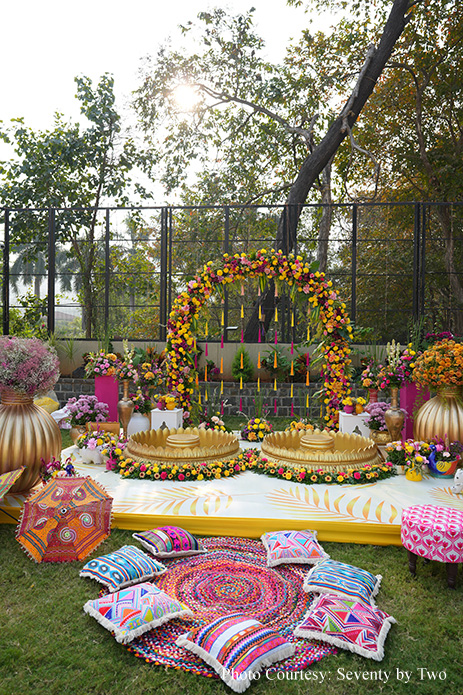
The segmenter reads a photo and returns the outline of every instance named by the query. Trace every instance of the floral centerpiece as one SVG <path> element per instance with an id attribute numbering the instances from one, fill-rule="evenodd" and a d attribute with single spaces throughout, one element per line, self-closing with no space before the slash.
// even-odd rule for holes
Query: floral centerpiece
<path id="1" fill-rule="evenodd" d="M 138 413 L 144 415 L 149 415 L 153 407 L 153 404 L 149 396 L 145 394 L 139 389 L 136 394 L 129 394 L 129 398 L 131 399 L 134 405 L 133 413 Z"/>
<path id="2" fill-rule="evenodd" d="M 66 407 L 69 414 L 68 419 L 72 427 L 84 426 L 89 422 L 102 422 L 106 420 L 108 413 L 108 404 L 99 402 L 96 396 L 88 395 L 81 395 L 79 398 L 73 397 L 68 400 Z"/>
<path id="3" fill-rule="evenodd" d="M 416 361 L 412 379 L 421 386 L 426 386 L 437 389 L 448 386 L 459 386 L 463 385 L 463 344 L 452 340 L 445 339 L 436 343 L 423 352 Z"/>
<path id="4" fill-rule="evenodd" d="M 116 376 L 120 361 L 116 354 L 112 353 L 106 353 L 103 349 L 95 353 L 90 352 L 86 355 L 85 374 L 88 378 L 99 376 Z"/>
<path id="5" fill-rule="evenodd" d="M 125 438 L 101 431 L 97 430 L 91 432 L 87 432 L 81 435 L 76 441 L 76 446 L 79 448 L 81 456 L 86 463 L 92 463 L 101 464 L 105 458 L 110 458 L 116 447 L 121 454 L 127 442 Z M 109 471 L 113 468 L 107 466 Z"/>
<path id="6" fill-rule="evenodd" d="M 69 477 L 76 476 L 76 472 L 70 456 L 64 462 L 58 459 L 53 456 L 50 460 L 41 459 L 41 464 L 40 477 L 43 484 L 45 484 L 54 478 L 60 475 L 68 476 Z"/>
<path id="7" fill-rule="evenodd" d="M 117 378 L 122 381 L 126 380 L 130 380 L 136 383 L 139 378 L 138 370 L 133 361 L 135 353 L 134 349 L 129 349 L 127 341 L 123 341 L 124 352 L 123 359 L 118 361 L 116 372 Z"/>
<path id="8" fill-rule="evenodd" d="M 162 368 L 151 362 L 143 362 L 138 367 L 138 372 L 139 384 L 147 393 L 151 394 L 158 387 L 163 385 L 164 377 Z"/>
<path id="9" fill-rule="evenodd" d="M 386 362 L 384 366 L 380 367 L 378 375 L 378 385 L 379 389 L 383 390 L 394 387 L 399 388 L 404 380 L 403 366 L 401 357 L 402 353 L 401 345 L 393 340 L 390 344 L 388 341 L 386 348 Z"/>
<path id="10" fill-rule="evenodd" d="M 387 428 L 384 415 L 390 406 L 388 402 L 378 401 L 380 402 L 371 403 L 366 406 L 364 411 L 368 413 L 365 423 L 371 430 L 378 431 L 387 432 Z"/>
<path id="11" fill-rule="evenodd" d="M 374 390 L 378 389 L 378 377 L 381 366 L 377 361 L 371 358 L 366 365 L 363 370 L 360 378 L 362 387 L 369 390 Z"/>
<path id="12" fill-rule="evenodd" d="M 273 426 L 267 420 L 257 417 L 251 418 L 241 430 L 241 439 L 247 441 L 262 441 L 265 436 L 273 431 Z"/>
<path id="13" fill-rule="evenodd" d="M 307 419 L 302 419 L 298 421 L 292 421 L 285 429 L 285 431 L 314 431 L 314 425 L 310 423 Z"/>
<path id="14" fill-rule="evenodd" d="M 213 415 L 210 419 L 208 418 L 202 421 L 198 426 L 198 428 L 205 429 L 212 429 L 227 432 L 233 431 L 225 425 L 224 420 L 220 419 L 218 415 Z"/>
<path id="15" fill-rule="evenodd" d="M 175 408 L 177 402 L 176 395 L 170 394 L 154 394 L 153 398 L 155 405 L 160 410 L 171 409 Z"/>
<path id="16" fill-rule="evenodd" d="M 119 436 L 109 434 L 105 434 L 103 438 L 103 443 L 101 450 L 102 457 L 106 460 L 106 469 L 112 471 L 117 467 L 118 457 L 122 456 L 128 440 L 121 435 Z"/>
<path id="17" fill-rule="evenodd" d="M 38 395 L 43 395 L 53 388 L 59 377 L 59 360 L 54 348 L 47 343 L 35 338 L 20 338 L 9 336 L 1 336 L 0 341 L 0 392 L 11 391 L 31 397 Z"/>

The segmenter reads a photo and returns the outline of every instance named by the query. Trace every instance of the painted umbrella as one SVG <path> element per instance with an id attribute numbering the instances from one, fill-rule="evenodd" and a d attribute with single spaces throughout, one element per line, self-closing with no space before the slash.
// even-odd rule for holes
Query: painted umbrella
<path id="1" fill-rule="evenodd" d="M 63 562 L 85 559 L 110 533 L 111 521 L 112 499 L 101 486 L 89 477 L 58 477 L 53 479 L 41 490 L 32 494 L 25 503 L 16 533 L 16 538 L 35 562 Z"/>

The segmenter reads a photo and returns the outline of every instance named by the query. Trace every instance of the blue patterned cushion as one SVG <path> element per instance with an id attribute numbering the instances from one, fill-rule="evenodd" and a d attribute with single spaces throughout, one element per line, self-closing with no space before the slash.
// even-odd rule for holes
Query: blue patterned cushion
<path id="1" fill-rule="evenodd" d="M 381 661 L 384 655 L 384 643 L 391 625 L 396 622 L 394 618 L 376 607 L 361 601 L 351 600 L 337 596 L 325 594 L 318 597 L 312 605 L 302 621 L 294 631 L 294 636 L 310 639 L 317 639 L 375 660 Z"/>
<path id="2" fill-rule="evenodd" d="M 305 591 L 321 594 L 333 594 L 349 598 L 356 599 L 370 603 L 379 590 L 382 577 L 378 575 L 373 575 L 367 571 L 335 560 L 327 559 L 312 568 L 305 579 L 303 587 Z"/>
<path id="3" fill-rule="evenodd" d="M 259 672 L 263 666 L 268 666 L 293 655 L 295 651 L 295 644 L 289 643 L 281 635 L 270 628 L 263 625 L 258 621 L 240 614 L 233 614 L 226 616 L 222 616 L 208 624 L 194 629 L 177 639 L 176 644 L 189 650 L 199 656 L 215 670 L 223 681 L 235 692 L 242 692 L 248 688 L 253 679 L 253 674 Z"/>
<path id="4" fill-rule="evenodd" d="M 91 577 L 108 587 L 110 592 L 147 580 L 166 571 L 165 566 L 134 546 L 127 545 L 114 552 L 87 562 L 80 572 L 80 577 Z"/>
<path id="5" fill-rule="evenodd" d="M 111 593 L 95 600 L 88 601 L 84 606 L 84 611 L 95 618 L 104 628 L 113 632 L 117 642 L 128 643 L 141 634 L 170 620 L 188 615 L 193 615 L 191 610 L 185 605 L 170 596 L 151 583 L 146 582 Z"/>
<path id="6" fill-rule="evenodd" d="M 135 539 L 139 541 L 142 546 L 158 557 L 178 557 L 199 554 L 206 552 L 197 539 L 187 531 L 181 528 L 173 526 L 165 526 L 150 530 L 132 534 Z"/>
<path id="7" fill-rule="evenodd" d="M 314 564 L 319 562 L 324 559 L 329 557 L 318 542 L 316 531 L 305 530 L 301 531 L 290 530 L 288 531 L 279 531 L 267 533 L 261 536 L 261 540 L 267 551 L 267 566 L 272 567 L 282 564 L 298 563 L 301 564 Z"/>

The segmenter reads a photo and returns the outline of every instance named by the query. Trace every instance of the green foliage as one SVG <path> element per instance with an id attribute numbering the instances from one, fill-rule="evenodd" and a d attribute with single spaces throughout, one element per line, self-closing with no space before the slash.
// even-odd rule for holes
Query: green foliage
<path id="1" fill-rule="evenodd" d="M 245 383 L 253 380 L 254 371 L 254 367 L 251 361 L 249 354 L 244 346 L 240 346 L 234 356 L 232 363 L 232 376 L 236 381 L 240 381 L 241 378 L 244 384 Z"/>
<path id="2" fill-rule="evenodd" d="M 272 379 L 276 379 L 279 381 L 284 382 L 288 380 L 290 372 L 291 362 L 284 350 L 277 346 L 275 346 L 266 351 L 263 356 L 261 362 L 262 367 L 271 375 Z M 275 356 L 277 365 L 275 368 Z"/>
<path id="3" fill-rule="evenodd" d="M 14 119 L 9 126 L 0 129 L 0 137 L 13 146 L 16 156 L 9 161 L 0 163 L 0 200 L 3 206 L 22 208 L 11 219 L 11 242 L 13 247 L 29 243 L 31 255 L 36 257 L 47 238 L 49 221 L 47 208 L 75 207 L 79 210 L 56 212 L 54 223 L 57 243 L 67 244 L 80 272 L 81 280 L 80 299 L 85 311 L 87 338 L 96 324 L 97 289 L 95 285 L 95 274 L 98 257 L 103 258 L 104 250 L 98 240 L 99 222 L 96 208 L 106 203 L 124 205 L 129 203 L 128 192 L 131 172 L 141 160 L 132 139 L 122 136 L 120 118 L 115 106 L 113 78 L 106 73 L 95 87 L 88 77 L 76 77 L 77 98 L 80 102 L 82 115 L 86 117 L 88 125 L 84 130 L 80 125 L 66 122 L 61 114 L 55 114 L 53 129 L 38 132 L 26 126 L 23 119 Z"/>

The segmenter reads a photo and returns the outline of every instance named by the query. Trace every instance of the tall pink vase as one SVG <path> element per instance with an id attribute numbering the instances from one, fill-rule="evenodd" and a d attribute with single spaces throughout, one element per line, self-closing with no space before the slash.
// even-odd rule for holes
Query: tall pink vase
<path id="1" fill-rule="evenodd" d="M 413 412 L 416 410 L 428 400 L 430 395 L 428 390 L 422 388 L 413 383 L 405 383 L 401 386 L 400 393 L 400 407 L 407 411 L 403 433 L 404 439 L 413 439 L 413 429 L 414 423 Z"/>
<path id="2" fill-rule="evenodd" d="M 95 376 L 95 395 L 99 402 L 107 403 L 109 407 L 108 421 L 113 422 L 118 422 L 118 414 L 117 405 L 119 398 L 119 381 L 113 376 Z"/>

